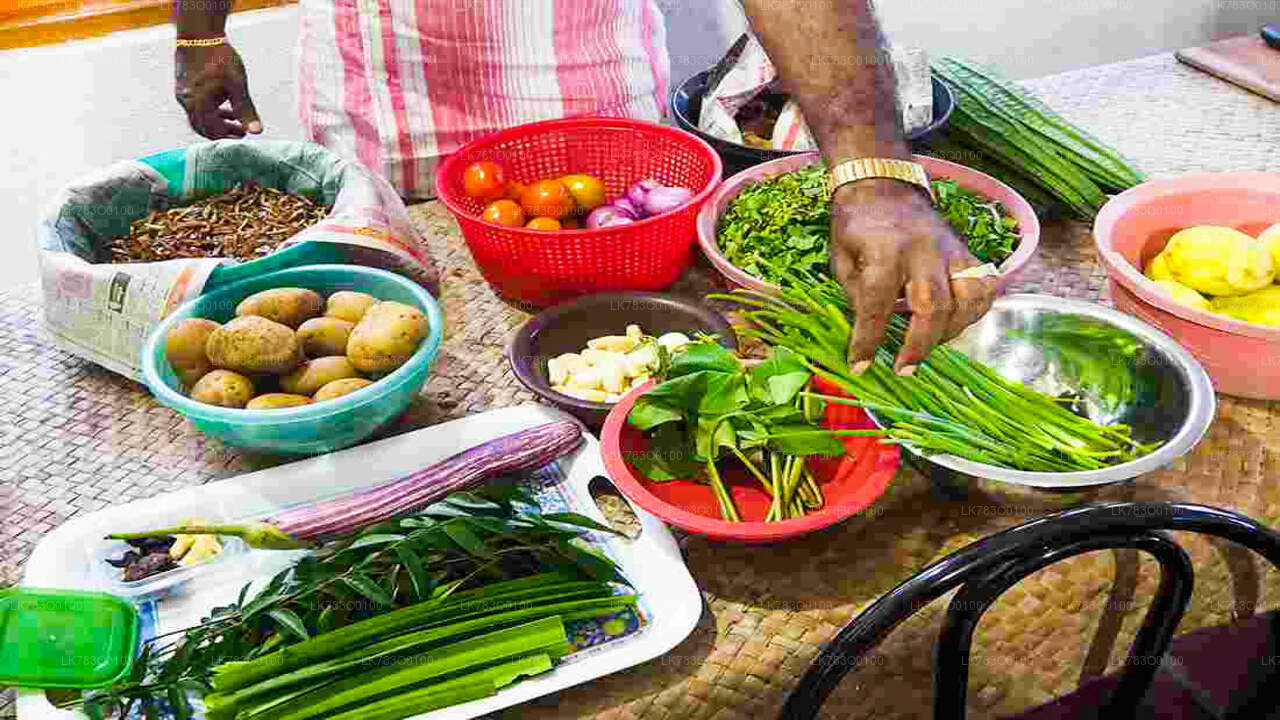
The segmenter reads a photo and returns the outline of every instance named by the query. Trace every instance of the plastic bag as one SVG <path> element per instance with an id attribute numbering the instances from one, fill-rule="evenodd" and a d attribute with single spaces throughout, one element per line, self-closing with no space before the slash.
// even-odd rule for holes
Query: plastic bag
<path id="1" fill-rule="evenodd" d="M 152 328 L 181 303 L 215 287 L 276 270 L 307 264 L 342 262 L 383 267 L 410 277 L 437 293 L 439 278 L 424 241 L 413 228 L 404 204 L 384 179 L 320 146 L 299 142 L 222 140 L 114 164 L 62 189 L 43 212 L 37 228 L 46 323 L 61 348 L 135 379 L 140 379 L 140 352 Z M 222 258 L 181 259 L 148 263 L 111 263 L 110 241 L 129 232 L 132 220 L 228 191 L 239 184 L 254 184 L 312 198 L 330 209 L 325 219 L 286 240 L 268 256 L 244 263 Z"/>
<path id="2" fill-rule="evenodd" d="M 734 45 L 726 56 L 729 66 L 711 77 L 708 91 L 701 104 L 699 127 L 707 133 L 730 142 L 744 144 L 744 137 L 736 119 L 738 111 L 762 93 L 777 88 L 777 74 L 764 49 L 752 35 L 747 34 Z M 920 49 L 893 45 L 887 50 L 895 68 L 898 101 L 905 132 L 909 133 L 930 123 L 932 119 L 932 87 L 927 53 Z M 772 150 L 806 151 L 816 149 L 817 145 L 796 103 L 788 99 L 775 123 L 769 141 Z"/>

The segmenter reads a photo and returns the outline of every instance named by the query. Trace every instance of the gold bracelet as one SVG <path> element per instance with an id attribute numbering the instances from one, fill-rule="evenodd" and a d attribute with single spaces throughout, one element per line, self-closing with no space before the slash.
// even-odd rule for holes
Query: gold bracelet
<path id="1" fill-rule="evenodd" d="M 226 36 L 221 36 L 213 38 L 189 39 L 184 39 L 180 38 L 175 41 L 176 47 L 207 47 L 225 44 L 228 42 Z"/>

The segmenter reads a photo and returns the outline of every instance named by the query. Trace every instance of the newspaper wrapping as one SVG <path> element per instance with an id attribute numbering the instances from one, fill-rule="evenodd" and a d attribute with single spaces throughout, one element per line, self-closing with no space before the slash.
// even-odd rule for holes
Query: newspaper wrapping
<path id="1" fill-rule="evenodd" d="M 306 248 L 324 248 L 318 256 L 385 268 L 410 277 L 437 293 L 438 275 L 423 238 L 412 228 L 406 207 L 387 182 L 359 164 L 341 158 L 317 144 L 282 141 L 214 141 L 146 158 L 120 162 L 70 184 L 59 192 L 42 213 L 37 227 L 45 323 L 60 348 L 136 380 L 141 380 L 140 353 L 150 331 L 173 309 L 217 285 L 218 270 L 237 263 L 225 258 L 182 259 L 147 263 L 111 263 L 111 239 L 129 233 L 131 221 L 231 189 L 240 184 L 256 184 L 312 198 L 331 209 L 323 220 L 286 240 L 274 253 L 307 242 Z"/>
<path id="2" fill-rule="evenodd" d="M 776 71 L 759 42 L 750 34 L 737 59 L 714 88 L 709 88 L 701 104 L 699 127 L 709 134 L 727 141 L 743 144 L 743 136 L 735 118 L 740 109 L 776 82 Z M 924 50 L 891 44 L 886 53 L 894 65 L 897 84 L 897 94 L 904 130 L 908 133 L 928 125 L 932 118 L 932 87 L 927 54 Z M 816 149 L 817 145 L 796 103 L 788 100 L 782 109 L 769 139 L 771 150 L 805 151 Z M 883 62 L 883 56 L 874 60 Z"/>

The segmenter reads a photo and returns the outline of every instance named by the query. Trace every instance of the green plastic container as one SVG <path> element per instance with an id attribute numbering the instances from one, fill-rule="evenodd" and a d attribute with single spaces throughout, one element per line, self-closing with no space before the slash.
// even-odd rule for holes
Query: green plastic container
<path id="1" fill-rule="evenodd" d="M 141 361 L 144 380 L 157 400 L 181 413 L 207 435 L 234 446 L 267 453 L 312 454 L 328 452 L 356 444 L 402 414 L 427 379 L 442 340 L 443 318 L 437 303 L 425 289 L 407 278 L 379 269 L 350 265 L 314 265 L 278 271 L 244 280 L 203 295 L 179 307 L 152 331 L 143 349 Z M 315 290 L 324 296 L 342 289 L 368 293 L 382 300 L 392 300 L 418 307 L 428 318 L 429 332 L 412 357 L 396 371 L 364 388 L 332 400 L 295 408 L 268 410 L 229 409 L 197 402 L 183 394 L 180 382 L 165 357 L 165 339 L 170 328 L 184 318 L 199 317 L 222 323 L 230 320 L 239 301 L 258 291 L 280 287 L 299 287 Z"/>
<path id="2" fill-rule="evenodd" d="M 23 588 L 0 589 L 0 686 L 85 689 L 108 685 L 124 677 L 131 669 L 138 639 L 139 619 L 135 608 L 128 602 L 109 594 L 62 590 L 42 590 Z"/>
<path id="3" fill-rule="evenodd" d="M 245 262 L 221 266 L 213 270 L 205 284 L 204 291 L 208 292 L 236 282 L 279 270 L 307 265 L 330 264 L 341 264 L 348 260 L 346 249 L 340 244 L 316 241 L 303 241 L 261 258 Z M 170 188 L 183 189 L 187 162 L 185 148 L 159 152 L 138 160 L 150 166 L 167 179 Z"/>

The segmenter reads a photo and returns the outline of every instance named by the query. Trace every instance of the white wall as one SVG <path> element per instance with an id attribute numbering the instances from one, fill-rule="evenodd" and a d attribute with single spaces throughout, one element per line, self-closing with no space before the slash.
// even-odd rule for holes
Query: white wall
<path id="1" fill-rule="evenodd" d="M 0 52 L 0 94 L 9 109 L 0 120 L 0 217 L 6 229 L 4 262 L 0 262 L 0 288 L 37 278 L 33 230 L 39 208 L 61 185 L 81 174 L 119 160 L 198 141 L 172 97 L 172 28 L 158 27 L 57 46 Z M 897 41 L 994 63 L 1014 77 L 1032 77 L 1186 46 L 1229 35 L 1255 31 L 1263 21 L 1280 21 L 1280 0 L 907 0 L 878 0 L 885 26 Z M 293 56 L 298 22 L 295 8 L 233 14 L 230 30 L 248 68 L 251 91 L 264 121 L 267 138 L 301 138 L 294 107 Z M 673 77 L 678 81 L 712 64 L 739 34 L 744 24 L 735 0 L 657 0 L 667 14 Z"/>

